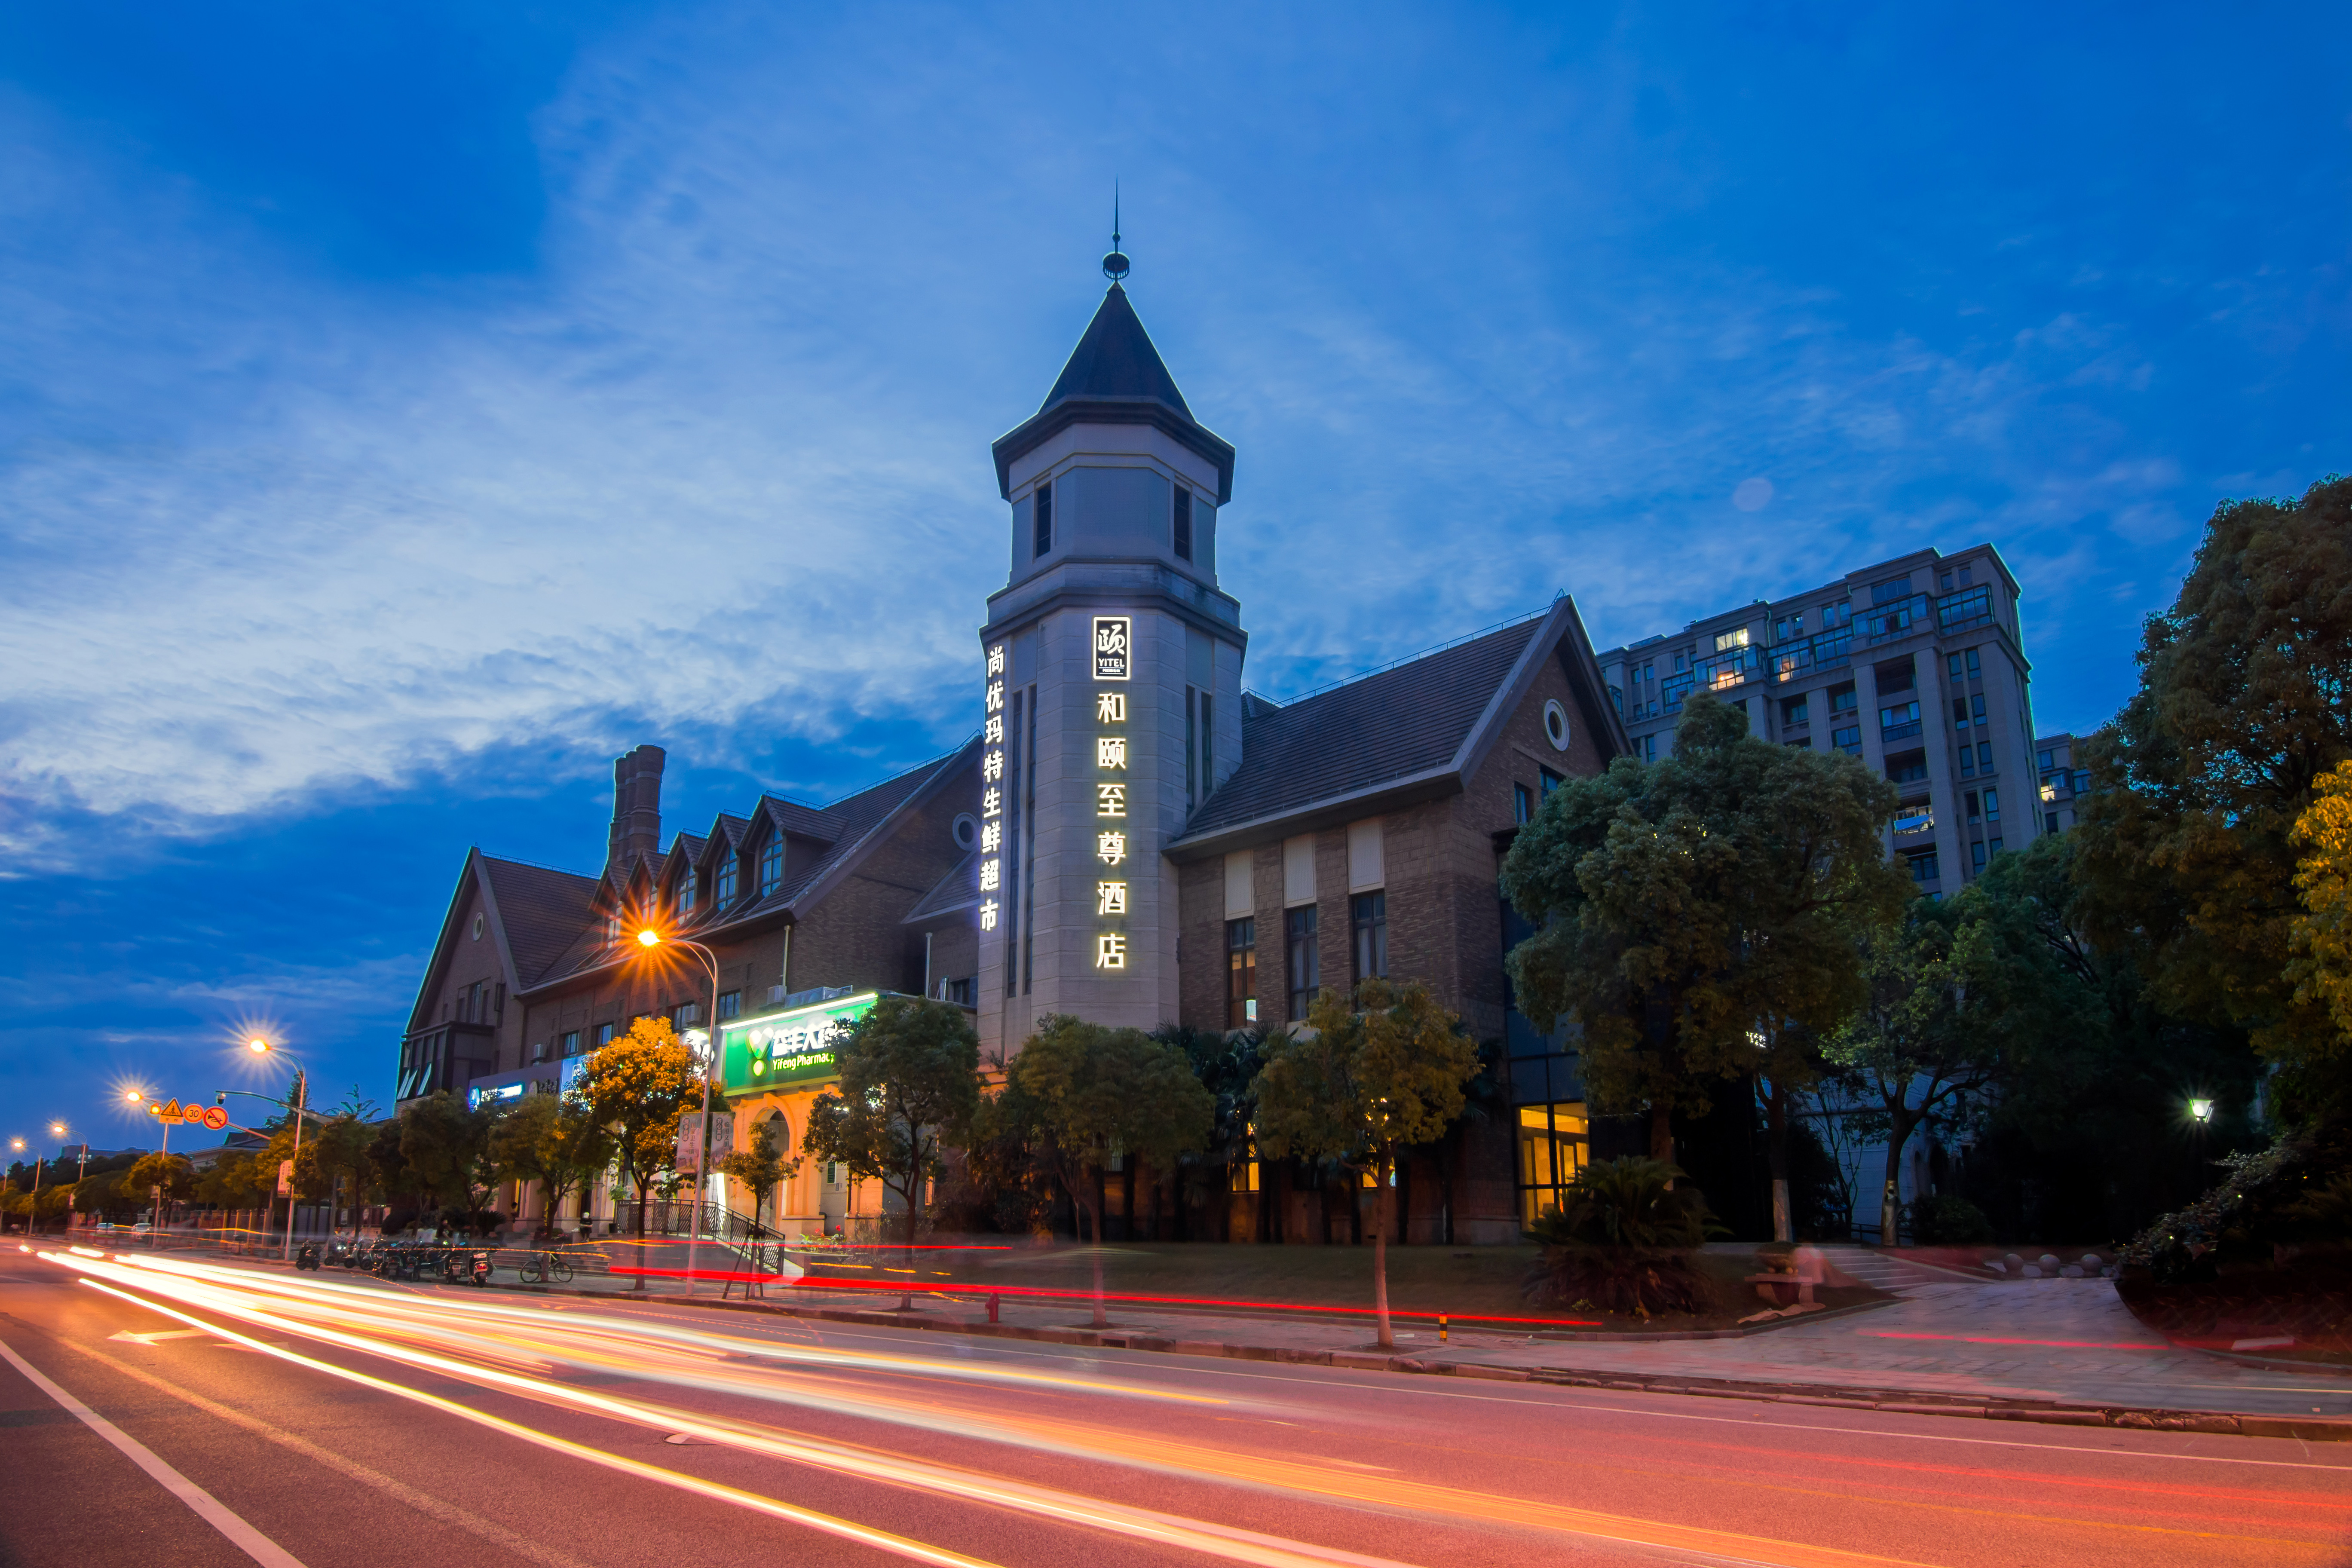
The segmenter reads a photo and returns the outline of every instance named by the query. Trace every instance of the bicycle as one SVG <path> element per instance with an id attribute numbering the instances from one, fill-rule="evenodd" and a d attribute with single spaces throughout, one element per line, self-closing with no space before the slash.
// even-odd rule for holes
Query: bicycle
<path id="1" fill-rule="evenodd" d="M 562 1255 L 552 1252 L 530 1253 L 519 1267 L 519 1278 L 525 1284 L 569 1284 L 574 1277 L 572 1267 Z"/>

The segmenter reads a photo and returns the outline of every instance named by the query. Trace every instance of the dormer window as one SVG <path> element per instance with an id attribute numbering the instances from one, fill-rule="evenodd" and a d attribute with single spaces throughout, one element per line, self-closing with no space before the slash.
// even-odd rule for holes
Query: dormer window
<path id="1" fill-rule="evenodd" d="M 679 916 L 690 915 L 696 907 L 697 874 L 690 869 L 679 878 L 675 892 L 675 904 Z"/>
<path id="2" fill-rule="evenodd" d="M 606 921 L 606 940 L 608 943 L 617 943 L 621 938 L 622 917 L 619 911 L 615 910 L 607 913 Z"/>
<path id="3" fill-rule="evenodd" d="M 1192 493 L 1182 485 L 1174 486 L 1172 536 L 1174 554 L 1180 559 L 1191 563 L 1193 555 L 1192 534 Z"/>
<path id="4" fill-rule="evenodd" d="M 761 897 L 772 895 L 780 888 L 783 877 L 784 844 L 781 833 L 771 836 L 761 847 L 759 858 L 759 889 Z"/>
<path id="5" fill-rule="evenodd" d="M 1053 491 L 1050 482 L 1036 487 L 1034 500 L 1034 556 L 1041 558 L 1051 551 L 1053 540 Z"/>
<path id="6" fill-rule="evenodd" d="M 734 858 L 730 854 L 720 862 L 717 874 L 714 903 L 716 908 L 723 909 L 734 903 L 737 890 L 737 865 Z"/>

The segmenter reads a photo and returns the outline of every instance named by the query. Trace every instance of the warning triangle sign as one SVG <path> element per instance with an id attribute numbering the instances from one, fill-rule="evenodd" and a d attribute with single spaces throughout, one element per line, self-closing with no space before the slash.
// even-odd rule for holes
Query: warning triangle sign
<path id="1" fill-rule="evenodd" d="M 184 1112 L 180 1102 L 175 1098 L 165 1105 L 160 1114 L 160 1119 L 165 1122 L 178 1123 L 184 1121 Z"/>

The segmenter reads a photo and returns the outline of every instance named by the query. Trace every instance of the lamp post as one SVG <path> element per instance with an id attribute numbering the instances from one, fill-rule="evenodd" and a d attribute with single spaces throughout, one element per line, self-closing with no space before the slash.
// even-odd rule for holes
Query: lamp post
<path id="1" fill-rule="evenodd" d="M 702 1070 L 702 1103 L 699 1112 L 699 1158 L 697 1164 L 695 1194 L 690 1210 L 688 1265 L 688 1290 L 690 1295 L 696 1291 L 701 1205 L 709 1175 L 711 1143 L 711 1109 L 716 1097 L 712 1080 L 717 1073 L 719 1054 L 716 1016 L 719 977 L 715 954 L 704 944 L 674 936 L 667 936 L 650 926 L 638 931 L 636 940 L 647 951 L 665 945 L 687 949 L 695 954 L 706 969 L 710 982 L 710 1005 L 706 1018 L 709 1052 Z"/>
<path id="2" fill-rule="evenodd" d="M 44 1156 L 37 1153 L 36 1169 L 31 1195 L 33 1201 L 27 1207 L 27 1236 L 34 1234 L 37 1220 L 37 1206 Z M 11 1140 L 12 1151 L 21 1152 L 26 1146 L 24 1138 L 18 1137 Z"/>
<path id="3" fill-rule="evenodd" d="M 68 1230 L 69 1235 L 72 1227 L 72 1215 L 78 1203 L 79 1186 L 86 1173 L 88 1146 L 86 1139 L 79 1147 L 75 1191 L 68 1194 Z M 58 1140 L 62 1151 L 62 1142 L 68 1131 L 68 1125 L 61 1121 L 50 1123 L 50 1133 Z"/>
<path id="4" fill-rule="evenodd" d="M 168 1156 L 169 1123 L 161 1121 L 162 1104 L 142 1089 L 133 1088 L 125 1091 L 124 1099 L 129 1104 L 146 1100 L 149 1113 L 158 1118 L 161 1143 L 159 1153 Z M 162 1183 L 152 1184 L 149 1244 L 151 1248 L 158 1246 L 163 1225 L 162 1204 Z"/>
<path id="5" fill-rule="evenodd" d="M 293 1189 L 293 1171 L 299 1164 L 304 1115 L 307 1111 L 307 1073 L 297 1061 L 293 1086 L 286 1103 L 292 1114 L 294 1138 L 292 1160 L 289 1161 L 287 1227 L 281 1252 L 281 1258 L 290 1259 L 295 1219 L 296 1194 Z M 255 1036 L 247 1040 L 246 1047 L 255 1055 L 264 1057 L 282 1051 L 282 1047 L 264 1037 Z"/>

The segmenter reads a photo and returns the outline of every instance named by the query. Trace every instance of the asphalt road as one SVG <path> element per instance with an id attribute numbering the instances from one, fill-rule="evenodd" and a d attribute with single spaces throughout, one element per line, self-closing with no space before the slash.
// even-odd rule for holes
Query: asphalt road
<path id="1" fill-rule="evenodd" d="M 67 1568 L 515 1563 L 572 1568 L 718 1563 L 1079 1564 L 1504 1564 L 1654 1561 L 1829 1564 L 2352 1563 L 2352 1451 L 2295 1441 L 2035 1426 L 1102 1352 L 697 1310 L 191 1265 L 181 1274 L 82 1257 L 64 1267 L 9 1245 L 0 1255 L 0 1563 Z M 143 1462 L 58 1402 L 60 1393 L 110 1426 Z"/>

